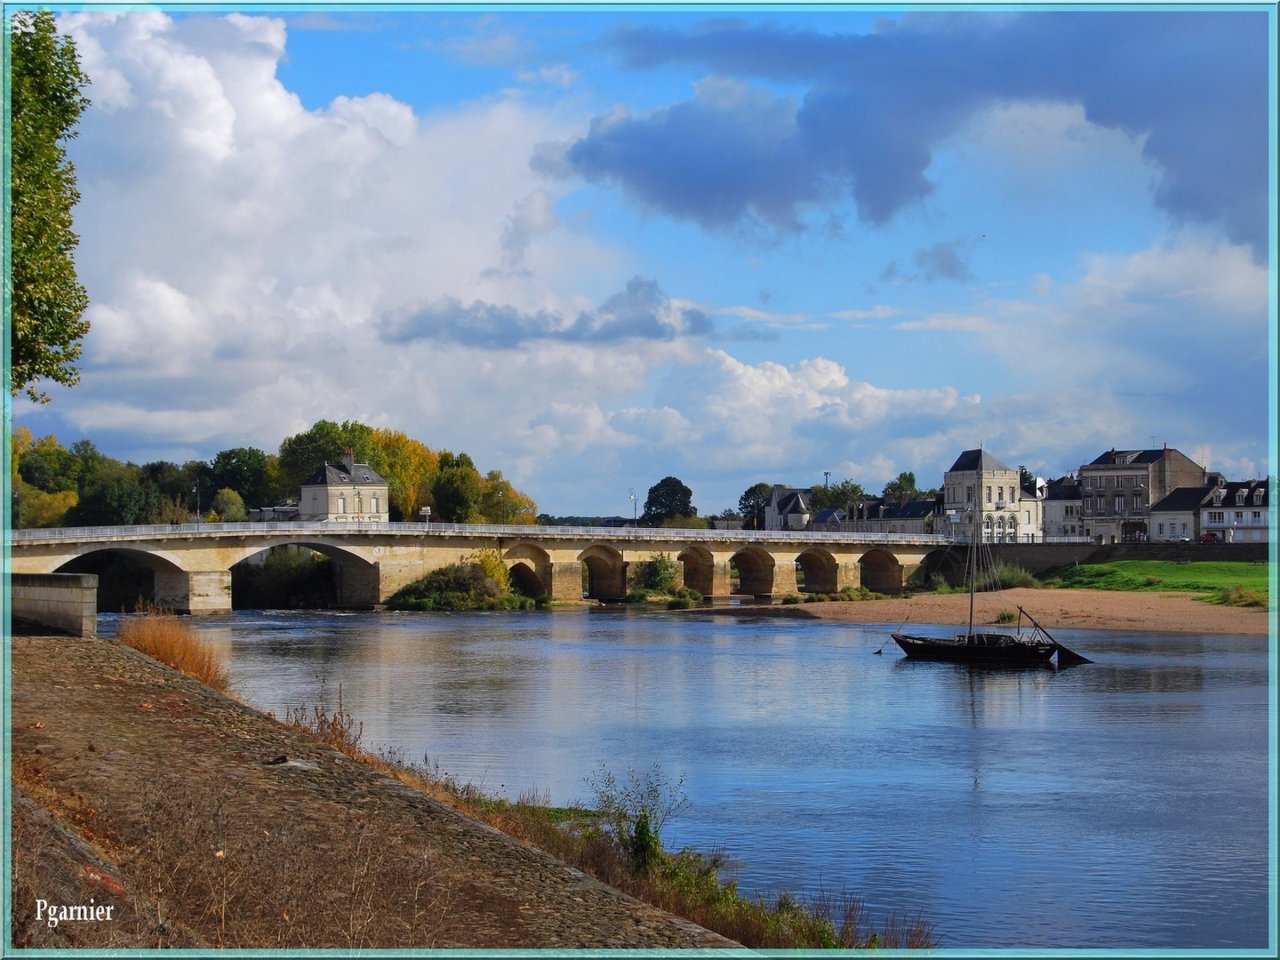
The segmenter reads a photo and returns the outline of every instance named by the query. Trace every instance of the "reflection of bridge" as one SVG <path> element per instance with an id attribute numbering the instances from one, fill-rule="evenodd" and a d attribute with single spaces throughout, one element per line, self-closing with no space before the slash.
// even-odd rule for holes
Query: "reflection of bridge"
<path id="1" fill-rule="evenodd" d="M 802 572 L 804 591 L 832 594 L 847 586 L 885 593 L 900 592 L 929 552 L 946 547 L 946 537 L 809 532 L 380 523 L 219 523 L 160 526 L 69 528 L 12 531 L 9 538 L 11 569 L 18 574 L 82 570 L 84 559 L 103 552 L 126 554 L 154 573 L 153 602 L 170 609 L 194 613 L 219 613 L 231 610 L 231 567 L 275 546 L 290 545 L 315 550 L 336 562 L 340 605 L 367 609 L 383 602 L 398 589 L 431 571 L 489 548 L 499 553 L 521 591 L 560 600 L 582 597 L 615 599 L 625 595 L 628 563 L 648 560 L 661 552 L 680 562 L 684 584 L 711 599 L 727 599 L 732 593 L 774 599 L 799 590 L 797 572 Z"/>

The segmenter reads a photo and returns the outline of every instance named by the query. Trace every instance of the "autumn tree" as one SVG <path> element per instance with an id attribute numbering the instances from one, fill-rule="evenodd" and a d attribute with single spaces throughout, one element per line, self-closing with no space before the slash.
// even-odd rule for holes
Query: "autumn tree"
<path id="1" fill-rule="evenodd" d="M 286 438 L 280 445 L 279 457 L 281 477 L 289 491 L 296 493 L 299 487 L 326 462 L 340 462 L 346 450 L 351 449 L 356 462 L 370 462 L 375 449 L 373 429 L 362 423 L 347 420 L 341 424 L 321 419 L 301 433 Z"/>
<path id="2" fill-rule="evenodd" d="M 24 10 L 13 13 L 10 70 L 11 173 L 10 188 L 11 314 L 10 395 L 25 391 L 32 401 L 47 402 L 49 398 L 37 385 L 42 379 L 69 386 L 80 380 L 76 364 L 89 323 L 82 317 L 88 306 L 88 296 L 76 273 L 73 254 L 79 239 L 73 230 L 72 209 L 79 200 L 74 167 L 67 157 L 64 144 L 76 135 L 75 126 L 89 102 L 81 91 L 90 82 L 81 70 L 73 40 L 59 37 L 52 12 Z"/>
<path id="3" fill-rule="evenodd" d="M 439 455 L 424 444 L 400 431 L 374 427 L 372 434 L 373 449 L 368 462 L 388 483 L 391 520 L 418 521 L 421 508 L 430 504 L 432 482 L 439 470 Z"/>
<path id="4" fill-rule="evenodd" d="M 485 475 L 481 497 L 481 509 L 484 516 L 489 522 L 508 524 L 534 524 L 537 515 L 536 504 L 534 500 L 514 487 L 502 474 L 500 470 L 491 470 Z"/>

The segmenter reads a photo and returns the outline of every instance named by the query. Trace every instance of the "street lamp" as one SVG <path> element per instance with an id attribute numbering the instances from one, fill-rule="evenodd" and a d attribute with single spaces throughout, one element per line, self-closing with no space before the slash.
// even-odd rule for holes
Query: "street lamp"
<path id="1" fill-rule="evenodd" d="M 637 520 L 637 497 L 634 488 L 629 488 L 628 493 L 628 497 L 632 504 L 633 508 L 633 525 L 635 525 Z"/>
<path id="2" fill-rule="evenodd" d="M 193 488 L 193 492 L 196 498 L 196 521 L 197 523 L 201 522 L 200 497 L 199 477 L 197 475 Z"/>

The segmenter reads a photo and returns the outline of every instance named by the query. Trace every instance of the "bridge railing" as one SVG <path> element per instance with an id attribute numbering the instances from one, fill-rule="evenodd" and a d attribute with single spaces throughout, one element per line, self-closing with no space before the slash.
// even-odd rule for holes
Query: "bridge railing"
<path id="1" fill-rule="evenodd" d="M 70 541 L 137 540 L 180 537 L 260 536 L 286 534 L 301 537 L 328 537 L 359 534 L 425 537 L 467 536 L 494 537 L 602 539 L 613 541 L 697 541 L 843 543 L 947 544 L 953 542 L 951 537 L 933 534 L 902 534 L 832 531 L 744 530 L 581 526 L 376 522 L 276 522 L 199 523 L 30 529 L 6 531 L 6 541 L 13 545 L 51 543 Z"/>

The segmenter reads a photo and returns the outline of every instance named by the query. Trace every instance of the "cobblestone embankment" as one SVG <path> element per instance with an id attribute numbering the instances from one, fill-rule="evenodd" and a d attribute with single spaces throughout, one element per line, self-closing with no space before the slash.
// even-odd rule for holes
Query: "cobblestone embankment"
<path id="1" fill-rule="evenodd" d="M 735 948 L 731 941 L 620 894 L 559 861 L 469 818 L 112 640 L 23 635 L 12 639 L 13 927 L 17 945 L 60 947 L 199 947 Z M 49 926 L 50 912 L 71 905 L 87 910 Z"/>

